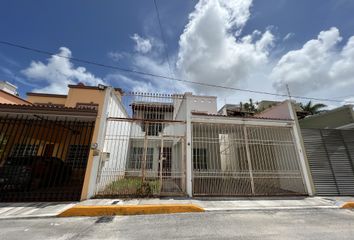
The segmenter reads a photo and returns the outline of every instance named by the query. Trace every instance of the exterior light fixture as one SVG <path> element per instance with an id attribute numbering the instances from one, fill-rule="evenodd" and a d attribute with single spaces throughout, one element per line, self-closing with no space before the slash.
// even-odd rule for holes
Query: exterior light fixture
<path id="1" fill-rule="evenodd" d="M 105 90 L 106 88 L 106 86 L 102 84 L 98 84 L 98 89 L 101 90 Z"/>

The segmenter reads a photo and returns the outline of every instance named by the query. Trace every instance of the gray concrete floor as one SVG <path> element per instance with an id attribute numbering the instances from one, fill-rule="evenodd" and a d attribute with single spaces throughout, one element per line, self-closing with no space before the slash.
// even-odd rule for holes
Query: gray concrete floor
<path id="1" fill-rule="evenodd" d="M 52 217 L 56 216 L 60 213 L 69 208 L 75 205 L 78 202 L 30 202 L 24 203 L 18 202 L 20 203 L 0 203 L 0 219 L 19 218 L 47 217 Z"/>
<path id="2" fill-rule="evenodd" d="M 320 197 L 279 197 L 277 198 L 271 197 L 265 198 L 205 198 L 201 199 L 179 198 L 160 198 L 140 199 L 92 199 L 77 203 L 73 202 L 45 203 L 0 203 L 0 219 L 21 218 L 48 217 L 53 217 L 76 204 L 81 205 L 138 205 L 175 204 L 195 204 L 203 208 L 207 211 L 233 211 L 237 210 L 290 209 L 334 208 L 337 208 L 347 200 L 351 198 L 338 197 L 331 199 Z"/>
<path id="3" fill-rule="evenodd" d="M 56 218 L 5 220 L 0 220 L 0 239 L 4 240 L 23 239 L 29 240 L 48 239 L 72 240 L 79 239 L 103 239 L 107 240 L 114 239 L 180 239 L 260 239 L 264 240 L 271 239 L 319 239 L 323 240 L 330 239 L 353 239 L 354 233 L 354 211 L 341 209 L 302 209 L 297 210 L 240 211 L 226 212 L 214 212 L 179 214 L 103 217 L 83 218 Z"/>

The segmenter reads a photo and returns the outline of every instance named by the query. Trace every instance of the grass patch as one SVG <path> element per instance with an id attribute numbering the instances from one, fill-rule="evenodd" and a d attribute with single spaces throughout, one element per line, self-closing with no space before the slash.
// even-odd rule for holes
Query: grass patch
<path id="1" fill-rule="evenodd" d="M 141 178 L 133 177 L 129 177 L 121 179 L 120 179 L 113 182 L 107 186 L 103 192 L 107 194 L 120 196 L 119 195 L 137 196 L 144 197 L 149 197 L 154 195 L 158 195 L 160 192 L 160 184 L 158 180 L 152 180 L 146 179 L 144 183 L 142 183 Z"/>

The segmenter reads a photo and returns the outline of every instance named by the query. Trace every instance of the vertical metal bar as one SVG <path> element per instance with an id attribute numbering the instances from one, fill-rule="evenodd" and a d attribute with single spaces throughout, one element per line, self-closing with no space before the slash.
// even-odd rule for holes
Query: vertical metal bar
<path id="1" fill-rule="evenodd" d="M 65 149 L 68 149 L 67 145 L 66 147 L 67 142 L 70 132 L 70 126 L 71 122 L 66 119 L 68 118 L 65 118 L 64 121 L 63 125 L 62 123 L 63 129 L 61 130 L 62 134 L 61 137 L 59 140 L 58 145 L 57 152 L 56 156 L 61 160 L 63 161 L 65 167 L 69 167 L 67 165 L 66 159 L 64 159 L 64 155 Z M 66 180 L 64 175 L 69 173 L 65 173 L 60 175 L 58 181 L 61 182 Z M 72 177 L 71 174 L 70 172 L 70 179 Z M 65 170 L 66 172 L 66 169 Z"/>
<path id="2" fill-rule="evenodd" d="M 0 150 L 2 146 L 6 137 L 6 134 L 4 133 L 3 132 L 4 127 L 7 131 L 6 127 L 7 129 L 7 123 L 8 113 L 5 117 L 1 117 L 0 119 L 1 127 L 0 134 L 0 138 L 2 135 L 2 139 L 0 139 Z M 5 149 L 4 149 L 0 156 L 0 164 L 1 166 L 1 162 L 2 156 L 5 151 Z"/>
<path id="3" fill-rule="evenodd" d="M 46 147 L 48 144 L 52 144 L 53 141 L 55 145 L 55 140 L 59 132 L 57 128 L 58 124 L 58 118 L 57 116 L 53 122 L 51 122 L 51 128 L 52 130 L 49 141 L 46 141 L 43 149 L 42 154 L 45 154 L 46 148 Z M 51 185 L 52 184 L 56 184 L 53 182 L 53 178 L 52 174 L 54 173 L 50 173 L 46 172 L 44 176 L 45 176 L 44 179 L 41 179 L 45 190 L 45 188 L 46 188 L 50 189 Z M 49 161 L 48 162 L 48 168 L 52 170 L 55 167 L 53 163 L 53 154 L 50 155 L 52 156 L 49 156 L 49 159 L 47 159 L 48 156 L 42 155 L 43 158 L 41 160 L 45 162 Z M 49 193 L 49 195 L 47 191 L 47 193 L 43 193 L 43 196 L 44 194 L 46 200 L 51 200 L 54 198 L 52 198 L 54 194 L 53 193 Z M 56 193 L 57 196 L 54 197 L 56 197 L 63 193 Z M 44 181 L 45 179 L 45 183 Z"/>
<path id="4" fill-rule="evenodd" d="M 143 156 L 143 160 L 141 164 L 142 178 L 142 183 L 146 182 L 145 181 L 145 170 L 146 166 L 147 150 L 147 143 L 148 139 L 147 138 L 149 126 L 149 122 L 147 122 L 145 126 L 147 128 L 145 128 L 144 145 Z"/>
<path id="5" fill-rule="evenodd" d="M 4 147 L 6 150 L 8 146 L 9 147 L 8 152 L 8 156 L 11 156 L 14 145 L 17 139 L 17 135 L 24 129 L 24 127 L 22 123 L 24 119 L 24 115 L 19 118 L 15 117 L 17 118 L 15 120 L 10 122 L 9 125 L 10 125 L 8 129 L 6 130 L 9 130 L 9 139 Z"/>
<path id="6" fill-rule="evenodd" d="M 248 141 L 248 137 L 247 128 L 245 124 L 243 127 L 245 142 L 246 149 L 246 153 L 248 164 L 249 171 L 251 182 L 251 184 L 252 194 L 255 195 L 255 188 L 254 184 L 253 173 L 251 159 L 249 145 Z"/>
<path id="7" fill-rule="evenodd" d="M 59 169 L 53 171 L 50 177 L 52 184 L 53 185 L 48 187 L 51 188 L 55 185 L 55 187 L 62 186 L 62 182 L 60 181 L 63 177 L 66 171 L 65 172 L 64 162 L 59 162 L 63 160 L 59 158 L 58 157 L 58 153 L 62 136 L 64 132 L 63 128 L 65 128 L 66 119 L 65 121 L 59 120 L 53 127 L 57 128 L 56 129 L 55 136 L 53 140 L 50 144 L 54 145 L 53 146 L 53 151 L 50 156 L 50 162 L 53 166 L 55 160 L 56 162 L 57 160 L 57 164 L 60 165 Z M 53 199 L 64 199 L 69 197 L 68 192 L 66 188 L 63 188 L 62 191 L 58 192 L 52 192 L 51 197 Z M 59 168 L 55 166 L 54 164 L 55 168 Z"/>
<path id="8" fill-rule="evenodd" d="M 161 135 L 161 140 L 160 155 L 160 189 L 159 189 L 161 193 L 162 187 L 162 179 L 163 163 L 164 159 L 163 152 L 164 142 L 163 138 L 163 134 L 161 132 L 160 137 Z"/>
<path id="9" fill-rule="evenodd" d="M 3 127 L 1 131 L 2 132 L 3 132 L 3 128 L 5 128 L 5 130 L 3 134 L 3 138 L 0 144 L 0 148 L 3 144 L 3 152 L 1 156 L 0 155 L 0 160 L 4 157 L 7 149 L 6 148 L 8 144 L 8 143 L 11 139 L 9 136 L 4 145 L 5 138 L 6 138 L 10 128 L 11 130 L 16 124 L 18 117 L 18 115 L 17 114 L 15 120 L 10 120 L 10 117 L 9 119 L 7 114 L 6 118 L 2 119 L 4 120 Z M 1 161 L 0 162 L 1 164 Z"/>

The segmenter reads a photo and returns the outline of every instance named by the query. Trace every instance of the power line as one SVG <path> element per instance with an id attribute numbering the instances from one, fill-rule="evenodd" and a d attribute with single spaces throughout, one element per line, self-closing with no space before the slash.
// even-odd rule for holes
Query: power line
<path id="1" fill-rule="evenodd" d="M 66 56 L 47 51 L 18 44 L 6 41 L 0 40 L 0 44 L 22 49 L 29 51 L 35 52 L 44 55 L 55 56 L 77 62 L 110 69 L 147 76 L 159 78 L 176 81 L 198 85 L 203 86 L 231 90 L 259 94 L 275 96 L 284 97 L 288 97 L 288 94 L 281 94 L 255 90 L 245 89 L 238 88 L 220 85 L 215 84 L 203 83 L 174 77 L 170 77 L 141 71 L 115 66 L 91 61 L 79 58 L 71 57 Z M 320 98 L 300 96 L 292 95 L 292 98 L 300 99 L 321 101 L 354 104 L 354 102 L 350 102 L 342 100 L 331 99 L 325 98 Z"/>
<path id="2" fill-rule="evenodd" d="M 167 48 L 167 43 L 164 35 L 162 26 L 159 11 L 158 6 L 156 0 L 153 0 L 156 12 L 158 22 L 161 35 L 161 40 L 162 38 L 164 48 L 165 56 L 166 60 L 168 64 L 171 76 L 175 76 L 173 74 L 172 68 L 170 62 L 170 60 Z"/>

